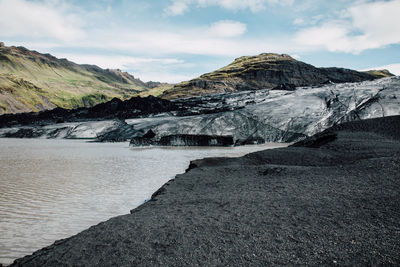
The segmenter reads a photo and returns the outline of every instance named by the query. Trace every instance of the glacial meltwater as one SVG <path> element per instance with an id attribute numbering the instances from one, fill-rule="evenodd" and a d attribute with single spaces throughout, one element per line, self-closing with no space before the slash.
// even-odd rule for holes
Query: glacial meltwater
<path id="1" fill-rule="evenodd" d="M 183 173 L 188 166 L 190 160 L 214 156 L 234 157 L 261 150 L 286 146 L 286 144 L 269 144 L 237 147 L 211 148 L 198 147 L 192 148 L 162 148 L 158 147 L 146 148 L 129 148 L 129 143 L 93 143 L 82 140 L 15 139 L 0 139 L 0 263 L 8 264 L 17 258 L 31 253 L 60 239 L 68 237 L 114 216 L 125 214 L 150 198 L 153 193 L 165 183 L 179 173 Z"/>

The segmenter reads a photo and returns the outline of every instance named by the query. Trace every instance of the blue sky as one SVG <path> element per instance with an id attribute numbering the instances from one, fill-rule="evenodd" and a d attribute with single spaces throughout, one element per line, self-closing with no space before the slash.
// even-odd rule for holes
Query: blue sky
<path id="1" fill-rule="evenodd" d="M 0 41 L 4 41 L 7 45 L 20 45 L 45 53 L 49 53 L 79 63 L 95 64 L 104 68 L 118 68 L 128 72 L 145 81 L 156 81 L 177 82 L 190 79 L 223 66 L 244 55 L 254 55 L 265 52 L 286 53 L 302 61 L 318 66 L 333 66 L 350 68 L 360 70 L 385 67 L 400 76 L 400 0 L 380 1 L 362 0 L 358 1 L 340 0 L 323 1 L 315 0 L 129 0 L 99 0 L 95 1 L 73 0 L 0 0 Z"/>

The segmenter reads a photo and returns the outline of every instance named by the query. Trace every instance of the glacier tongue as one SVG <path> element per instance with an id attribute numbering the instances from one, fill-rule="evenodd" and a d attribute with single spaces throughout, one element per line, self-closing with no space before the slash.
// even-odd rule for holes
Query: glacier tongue
<path id="1" fill-rule="evenodd" d="M 400 114 L 400 77 L 392 77 L 373 81 L 354 83 L 335 84 L 318 87 L 309 87 L 299 88 L 294 91 L 273 90 L 266 94 L 258 94 L 263 97 L 262 101 L 254 95 L 255 103 L 236 110 L 216 113 L 193 116 L 163 118 L 154 124 L 150 123 L 146 124 L 141 123 L 135 124 L 135 119 L 129 122 L 134 125 L 135 129 L 145 132 L 151 129 L 156 135 L 156 139 L 164 136 L 181 134 L 219 136 L 233 136 L 236 144 L 267 142 L 292 142 L 314 134 L 341 122 Z"/>
<path id="2" fill-rule="evenodd" d="M 160 140 L 173 140 L 178 144 L 176 137 L 191 136 L 191 141 L 197 135 L 204 139 L 220 136 L 225 137 L 233 137 L 233 144 L 241 144 L 271 142 L 293 142 L 314 134 L 341 122 L 395 115 L 400 115 L 400 77 L 396 76 L 377 80 L 355 83 L 332 84 L 316 87 L 304 87 L 298 88 L 294 91 L 276 90 L 265 90 L 213 95 L 175 100 L 175 104 L 181 107 L 180 111 L 164 114 L 154 117 L 139 118 L 122 121 L 118 120 L 61 124 L 56 124 L 42 127 L 36 126 L 16 128 L 0 129 L 0 136 L 7 137 L 87 138 L 97 138 L 103 141 L 121 141 L 129 139 L 133 139 L 132 145 L 139 145 L 160 144 Z M 142 138 L 150 129 L 155 135 L 150 138 Z M 168 136 L 176 136 L 173 138 L 165 138 Z"/>

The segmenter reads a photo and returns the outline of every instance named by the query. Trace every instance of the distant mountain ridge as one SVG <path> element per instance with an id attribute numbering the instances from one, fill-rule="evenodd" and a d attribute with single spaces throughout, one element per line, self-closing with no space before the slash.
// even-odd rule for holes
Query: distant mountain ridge
<path id="1" fill-rule="evenodd" d="M 3 44 L 0 47 L 0 114 L 9 113 L 15 113 L 46 110 L 57 107 L 66 108 L 88 107 L 108 101 L 115 97 L 122 99 L 128 99 L 133 96 L 152 90 L 158 86 L 166 84 L 153 83 L 145 83 L 126 72 L 120 70 L 104 69 L 94 65 L 80 65 L 65 59 L 59 59 L 49 54 L 42 54 L 38 52 L 29 50 L 23 47 L 8 47 Z"/>
<path id="2" fill-rule="evenodd" d="M 208 73 L 192 80 L 175 85 L 171 90 L 165 91 L 162 95 L 163 98 L 170 99 L 204 95 L 209 94 L 273 88 L 277 87 L 281 89 L 293 89 L 297 86 L 308 86 L 319 85 L 331 82 L 337 83 L 350 82 L 357 82 L 392 76 L 395 76 L 386 70 L 378 71 L 361 72 L 353 70 L 341 68 L 318 68 L 306 63 L 297 60 L 286 54 L 263 53 L 257 56 L 244 56 L 236 59 L 230 64 L 213 72 Z"/>

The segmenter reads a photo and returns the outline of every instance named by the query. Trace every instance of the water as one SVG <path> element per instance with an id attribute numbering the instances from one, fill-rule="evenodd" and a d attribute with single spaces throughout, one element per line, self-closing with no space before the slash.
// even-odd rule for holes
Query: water
<path id="1" fill-rule="evenodd" d="M 51 244 L 56 240 L 68 237 L 109 218 L 127 213 L 150 198 L 155 191 L 170 179 L 187 168 L 190 160 L 207 157 L 218 156 L 233 157 L 264 149 L 285 146 L 285 144 L 271 144 L 230 148 L 164 148 L 130 149 L 128 143 L 91 143 L 81 140 L 14 139 L 0 139 L 0 263 L 10 263 L 16 258 L 30 254 L 36 250 Z"/>

